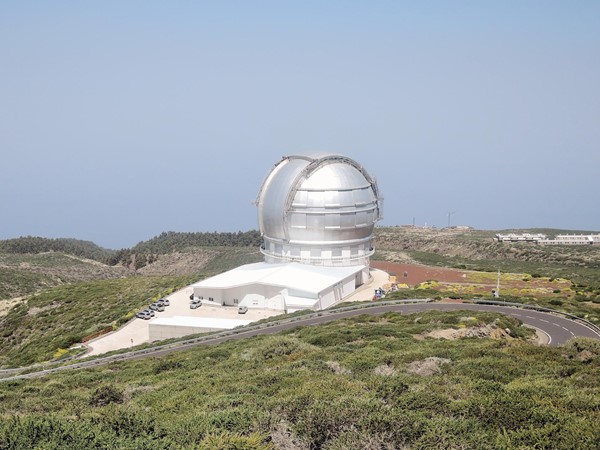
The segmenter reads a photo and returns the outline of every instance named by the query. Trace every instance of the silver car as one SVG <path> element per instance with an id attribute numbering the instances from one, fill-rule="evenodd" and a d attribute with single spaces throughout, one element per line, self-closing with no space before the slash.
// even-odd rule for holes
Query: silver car
<path id="1" fill-rule="evenodd" d="M 136 317 L 141 319 L 148 320 L 151 318 L 150 313 L 145 310 L 141 311 L 136 314 Z"/>
<path id="2" fill-rule="evenodd" d="M 195 299 L 190 302 L 190 309 L 196 309 L 202 305 L 201 300 L 197 299 Z"/>
<path id="3" fill-rule="evenodd" d="M 158 312 L 162 312 L 165 310 L 165 306 L 161 303 L 159 302 L 158 302 L 151 304 L 149 307 L 150 309 L 155 311 Z"/>

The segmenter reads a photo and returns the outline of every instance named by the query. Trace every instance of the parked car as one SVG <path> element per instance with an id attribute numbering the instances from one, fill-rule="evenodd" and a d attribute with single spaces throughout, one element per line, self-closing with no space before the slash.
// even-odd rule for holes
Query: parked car
<path id="1" fill-rule="evenodd" d="M 190 302 L 190 309 L 196 309 L 202 305 L 201 300 L 199 299 L 195 299 Z"/>
<path id="2" fill-rule="evenodd" d="M 141 311 L 136 314 L 136 317 L 141 319 L 148 320 L 151 318 L 150 314 L 144 310 L 145 311 Z"/>
<path id="3" fill-rule="evenodd" d="M 238 309 L 238 314 L 243 314 L 247 313 L 248 309 L 248 307 L 246 306 L 239 306 Z"/>
<path id="4" fill-rule="evenodd" d="M 153 303 L 155 304 L 150 305 L 150 308 L 157 312 L 163 312 L 165 309 L 165 305 L 159 302 Z"/>
<path id="5" fill-rule="evenodd" d="M 170 306 L 170 302 L 169 299 L 165 298 L 161 298 L 161 299 L 157 301 L 158 304 L 162 303 L 166 308 L 166 306 Z"/>
<path id="6" fill-rule="evenodd" d="M 155 317 L 155 311 L 150 309 L 145 309 L 144 312 L 147 312 L 150 316 L 151 317 Z"/>

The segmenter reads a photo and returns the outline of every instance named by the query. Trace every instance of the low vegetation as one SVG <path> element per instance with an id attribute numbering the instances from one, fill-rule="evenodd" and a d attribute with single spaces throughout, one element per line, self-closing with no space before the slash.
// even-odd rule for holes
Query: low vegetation
<path id="1" fill-rule="evenodd" d="M 377 254 L 373 258 L 384 261 L 421 264 L 481 272 L 480 276 L 472 274 L 460 284 L 438 283 L 433 290 L 431 285 L 420 286 L 416 289 L 395 293 L 393 298 L 430 297 L 472 298 L 477 297 L 492 299 L 490 285 L 494 288 L 497 270 L 501 272 L 502 300 L 537 304 L 575 314 L 600 324 L 600 287 L 600 246 L 542 246 L 531 243 L 499 243 L 494 240 L 496 231 L 450 229 L 426 229 L 410 227 L 393 227 L 376 229 Z M 559 234 L 590 233 L 546 229 L 503 230 L 502 233 L 515 232 L 543 233 L 551 237 Z"/>
<path id="2" fill-rule="evenodd" d="M 130 277 L 118 279 L 84 282 L 71 285 L 59 286 L 30 297 L 24 302 L 12 308 L 6 316 L 0 319 L 0 365 L 5 366 L 21 366 L 53 359 L 57 354 L 64 357 L 69 355 L 65 350 L 102 330 L 116 328 L 131 319 L 140 308 L 165 295 L 196 280 L 189 277 Z"/>
<path id="3" fill-rule="evenodd" d="M 102 248 L 91 242 L 72 239 L 51 239 L 31 236 L 0 241 L 0 301 L 23 297 L 56 286 L 83 281 L 87 281 L 138 275 L 160 276 L 165 275 L 192 275 L 200 273 L 207 264 L 211 265 L 210 271 L 214 273 L 237 259 L 241 263 L 261 260 L 259 249 L 260 234 L 256 231 L 233 233 L 185 233 L 167 232 L 138 244 L 131 249 L 111 250 Z"/>
<path id="4" fill-rule="evenodd" d="M 35 254 L 51 252 L 55 252 L 62 253 L 103 262 L 107 261 L 116 251 L 103 248 L 92 242 L 68 238 L 59 238 L 55 239 L 39 237 L 28 236 L 12 239 L 4 240 L 0 241 L 0 253 L 13 254 Z"/>
<path id="5" fill-rule="evenodd" d="M 253 247 L 258 248 L 262 241 L 260 233 L 256 230 L 252 230 L 244 232 L 164 232 L 157 236 L 148 240 L 139 243 L 130 250 L 136 253 L 144 253 L 163 254 L 178 251 L 184 251 L 190 248 L 205 247 Z"/>
<path id="6" fill-rule="evenodd" d="M 132 274 L 128 270 L 120 266 L 111 267 L 99 262 L 67 254 L 55 252 L 28 254 L 0 253 L 0 300 L 26 296 L 56 286 L 83 281 L 97 280 L 123 277 Z"/>
<path id="7" fill-rule="evenodd" d="M 555 449 L 595 449 L 600 439 L 600 347 L 596 341 L 578 339 L 561 348 L 537 347 L 520 338 L 467 338 L 448 340 L 415 337 L 438 329 L 459 328 L 465 323 L 510 328 L 515 336 L 527 334 L 517 321 L 491 313 L 457 312 L 432 312 L 403 316 L 392 312 L 380 317 L 361 316 L 316 327 L 299 328 L 282 334 L 198 348 L 160 358 L 116 363 L 100 368 L 61 373 L 39 379 L 0 383 L 0 448 L 20 449 L 43 448 L 96 449 L 115 448 L 158 449 L 395 449 L 499 449 L 522 448 Z"/>
<path id="8" fill-rule="evenodd" d="M 0 383 L 0 449 L 64 448 L 201 449 L 436 449 L 456 448 L 473 449 L 596 449 L 600 438 L 600 343 L 578 338 L 559 348 L 539 347 L 527 341 L 533 334 L 516 320 L 501 315 L 458 311 L 405 315 L 361 316 L 315 327 L 298 328 L 285 333 L 190 350 L 159 358 L 116 363 L 100 368 L 65 372 L 38 379 Z M 239 233 L 165 233 L 135 247 L 113 252 L 75 241 L 27 239 L 0 241 L 0 299 L 29 295 L 0 319 L 0 366 L 11 367 L 71 356 L 70 346 L 102 330 L 112 329 L 129 320 L 141 306 L 184 285 L 242 264 L 261 260 L 258 232 Z M 541 248 L 528 244 L 499 244 L 492 241 L 494 232 L 395 228 L 376 231 L 377 258 L 393 261 L 415 262 L 480 271 L 482 277 L 469 280 L 476 284 L 499 269 L 527 286 L 512 292 L 503 278 L 503 298 L 510 301 L 537 303 L 595 319 L 600 311 L 594 303 L 600 296 L 600 247 Z M 432 281 L 392 294 L 400 298 L 472 295 L 448 284 Z M 455 336 L 451 340 L 431 336 Z"/>

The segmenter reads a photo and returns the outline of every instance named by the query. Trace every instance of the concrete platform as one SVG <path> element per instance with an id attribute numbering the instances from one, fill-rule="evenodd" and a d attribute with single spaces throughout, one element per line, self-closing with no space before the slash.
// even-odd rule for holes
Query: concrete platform
<path id="1" fill-rule="evenodd" d="M 267 310 L 249 309 L 247 313 L 242 315 L 237 313 L 237 307 L 203 305 L 196 309 L 189 309 L 189 297 L 193 289 L 189 286 L 168 296 L 171 305 L 166 307 L 164 312 L 157 312 L 155 317 L 151 320 L 135 319 L 130 322 L 115 332 L 100 337 L 85 344 L 91 350 L 85 355 L 99 355 L 107 352 L 135 346 L 150 341 L 149 324 L 161 318 L 173 318 L 177 316 L 184 316 L 208 319 L 212 318 L 220 319 L 243 320 L 253 322 L 265 318 L 281 314 L 281 312 Z"/>

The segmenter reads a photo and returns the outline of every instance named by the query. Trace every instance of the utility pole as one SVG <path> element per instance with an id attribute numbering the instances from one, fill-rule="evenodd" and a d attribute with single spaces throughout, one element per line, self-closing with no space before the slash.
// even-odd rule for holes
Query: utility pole
<path id="1" fill-rule="evenodd" d="M 451 211 L 453 212 L 448 212 L 447 219 L 447 227 L 450 228 L 450 220 L 451 216 L 457 212 L 458 211 Z"/>
<path id="2" fill-rule="evenodd" d="M 498 270 L 497 283 L 497 285 L 495 295 L 498 299 L 500 295 L 500 270 Z"/>

